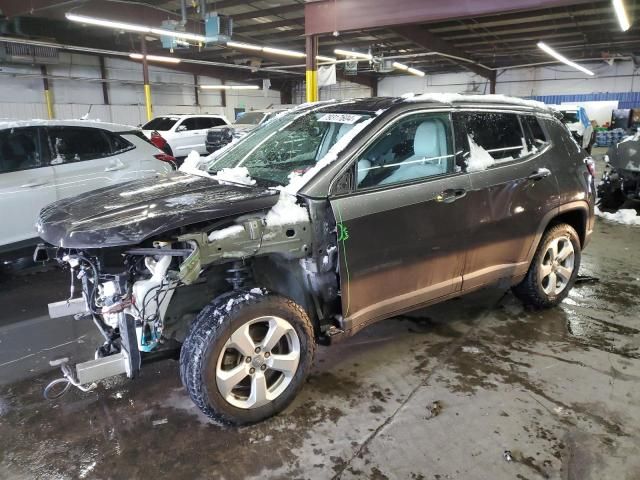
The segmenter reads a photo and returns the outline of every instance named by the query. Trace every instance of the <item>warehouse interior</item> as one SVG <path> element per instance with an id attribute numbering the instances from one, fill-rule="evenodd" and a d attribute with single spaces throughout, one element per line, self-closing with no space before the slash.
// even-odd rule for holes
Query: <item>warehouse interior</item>
<path id="1" fill-rule="evenodd" d="M 640 479 L 640 253 L 640 166 L 640 84 L 640 0 L 484 0 L 450 3 L 423 0 L 5 0 L 0 3 L 0 210 L 0 336 L 0 478 L 122 478 L 485 479 Z M 73 269 L 33 255 L 36 244 L 45 244 L 34 226 L 51 201 L 67 207 L 66 199 L 125 184 L 125 166 L 139 149 L 103 164 L 93 157 L 97 170 L 72 172 L 79 180 L 66 183 L 59 163 L 68 161 L 57 138 L 49 137 L 50 177 L 29 166 L 21 177 L 9 167 L 9 143 L 15 129 L 96 126 L 139 148 L 154 148 L 152 167 L 138 167 L 153 178 L 194 173 L 184 166 L 233 156 L 233 144 L 255 137 L 279 116 L 335 103 L 348 118 L 350 105 L 376 105 L 374 97 L 395 97 L 397 103 L 470 101 L 489 95 L 516 108 L 547 108 L 566 125 L 566 134 L 586 160 L 577 176 L 588 176 L 594 224 L 570 293 L 553 309 L 536 309 L 523 305 L 504 282 L 392 316 L 343 339 L 318 343 L 309 373 L 293 402 L 275 416 L 240 426 L 212 420 L 191 399 L 185 384 L 179 344 L 153 358 L 138 375 L 116 374 L 89 388 L 69 381 L 67 366 L 98 357 L 103 338 L 89 317 L 64 313 L 53 319 L 51 303 L 63 311 L 88 283 Z M 203 129 L 197 146 L 177 147 L 180 128 L 159 129 L 157 121 L 190 118 L 218 118 L 230 136 L 218 154 L 209 149 L 210 130 Z M 107 211 L 128 196 L 144 196 L 166 180 L 149 180 L 143 187 L 92 207 Z M 602 186 L 613 182 L 627 197 L 602 204 Z M 266 116 L 245 138 L 236 134 L 252 112 Z M 342 244 L 357 233 L 355 226 L 348 232 L 336 217 L 332 232 Z M 42 393 L 61 379 L 67 387 L 59 398 L 45 398 Z M 137 228 L 135 206 L 123 222 L 122 236 Z M 36 200 L 20 194 L 53 185 L 55 192 Z M 364 273 L 373 275 L 391 262 L 383 255 Z M 357 110 L 357 115 L 382 115 L 385 107 Z M 235 263 L 230 271 L 237 279 L 246 264 Z M 18 237 L 18 219 L 30 235 Z M 225 209 L 234 202 L 231 197 L 220 200 Z M 492 215 L 504 205 L 487 205 Z M 375 233 L 385 239 L 384 224 Z M 378 204 L 368 196 L 367 209 Z"/>

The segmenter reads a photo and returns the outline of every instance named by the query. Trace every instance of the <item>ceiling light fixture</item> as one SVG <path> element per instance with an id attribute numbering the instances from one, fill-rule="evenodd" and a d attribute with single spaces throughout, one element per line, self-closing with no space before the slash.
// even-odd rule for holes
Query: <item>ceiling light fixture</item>
<path id="1" fill-rule="evenodd" d="M 405 71 L 414 75 L 419 76 L 425 76 L 425 73 L 420 70 L 398 62 L 392 62 L 392 67 L 399 70 Z"/>
<path id="2" fill-rule="evenodd" d="M 177 64 L 181 62 L 181 59 L 173 57 L 160 56 L 152 55 L 147 55 L 146 58 L 149 61 L 163 62 Z M 143 55 L 138 53 L 130 53 L 129 57 L 136 60 L 143 60 Z"/>
<path id="3" fill-rule="evenodd" d="M 373 58 L 372 54 L 366 53 L 356 52 L 347 50 L 339 49 L 335 49 L 334 52 L 335 54 L 352 58 L 358 58 L 368 60 L 372 60 Z"/>
<path id="4" fill-rule="evenodd" d="M 231 48 L 259 51 L 270 54 L 288 56 L 298 58 L 306 58 L 306 53 L 292 50 L 282 49 L 267 46 L 263 46 L 241 42 L 230 41 L 225 44 Z M 335 62 L 336 58 L 318 55 L 315 59 L 325 62 Z"/>
<path id="5" fill-rule="evenodd" d="M 624 4 L 623 0 L 613 0 L 613 5 L 620 27 L 623 32 L 628 30 L 631 26 Z"/>
<path id="6" fill-rule="evenodd" d="M 206 43 L 206 37 L 202 35 L 186 32 L 149 27 L 147 26 L 116 21 L 81 15 L 66 13 L 65 16 L 68 20 L 80 23 L 121 30 L 144 33 L 148 33 L 162 36 L 166 36 Z"/>
<path id="7" fill-rule="evenodd" d="M 586 74 L 591 76 L 595 75 L 593 72 L 587 69 L 568 59 L 547 45 L 543 42 L 538 42 L 537 46 L 542 50 L 559 61 Z"/>
<path id="8" fill-rule="evenodd" d="M 256 85 L 201 85 L 200 88 L 207 90 L 257 90 L 261 88 Z"/>

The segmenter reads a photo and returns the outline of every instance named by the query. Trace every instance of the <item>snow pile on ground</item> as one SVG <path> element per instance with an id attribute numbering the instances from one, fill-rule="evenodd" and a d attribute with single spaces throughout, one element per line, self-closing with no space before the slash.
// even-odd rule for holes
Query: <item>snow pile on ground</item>
<path id="1" fill-rule="evenodd" d="M 289 192 L 284 188 L 280 190 L 280 195 L 276 204 L 270 209 L 265 218 L 266 225 L 271 227 L 276 226 L 288 225 L 292 224 L 308 222 L 309 220 L 309 216 L 306 208 L 296 203 L 297 198 L 295 194 Z"/>
<path id="2" fill-rule="evenodd" d="M 372 122 L 376 118 L 375 116 L 355 125 L 336 142 L 328 151 L 323 158 L 319 160 L 316 164 L 301 176 L 290 176 L 290 182 L 285 188 L 288 193 L 296 193 L 312 178 L 322 169 L 336 160 L 339 154 L 350 144 L 352 140 Z"/>
<path id="3" fill-rule="evenodd" d="M 203 164 L 202 159 L 200 155 L 196 150 L 192 150 L 179 168 L 180 172 L 206 177 L 210 176 L 207 172 L 201 169 Z"/>
<path id="4" fill-rule="evenodd" d="M 213 231 L 208 237 L 209 241 L 213 242 L 219 240 L 230 237 L 231 236 L 236 235 L 244 231 L 244 227 L 241 225 L 232 225 L 232 226 L 219 230 Z"/>
<path id="5" fill-rule="evenodd" d="M 230 168 L 224 168 L 218 171 L 216 174 L 212 175 L 212 178 L 218 181 L 222 184 L 230 184 L 254 185 L 256 182 L 250 175 L 247 167 L 232 167 Z"/>
<path id="6" fill-rule="evenodd" d="M 416 102 L 421 101 L 433 101 L 441 103 L 449 103 L 466 101 L 470 102 L 495 103 L 502 103 L 506 102 L 523 106 L 550 110 L 550 107 L 542 102 L 497 94 L 483 95 L 465 95 L 454 93 L 425 93 L 423 94 L 410 96 L 406 94 L 402 96 L 406 101 Z"/>
<path id="7" fill-rule="evenodd" d="M 494 158 L 482 147 L 477 144 L 469 134 L 468 136 L 468 141 L 470 149 L 470 156 L 466 163 L 467 163 L 467 171 L 469 172 L 482 171 L 495 164 Z"/>
<path id="8" fill-rule="evenodd" d="M 614 213 L 602 212 L 597 206 L 595 209 L 595 214 L 600 217 L 610 221 L 623 224 L 628 225 L 640 226 L 640 215 L 638 215 L 635 209 L 621 209 Z"/>

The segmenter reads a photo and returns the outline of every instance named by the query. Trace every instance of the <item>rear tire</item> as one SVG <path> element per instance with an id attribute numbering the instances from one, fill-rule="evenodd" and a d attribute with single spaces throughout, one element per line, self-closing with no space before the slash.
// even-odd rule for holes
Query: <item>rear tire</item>
<path id="1" fill-rule="evenodd" d="M 581 246 L 579 238 L 574 228 L 567 224 L 558 224 L 548 229 L 543 236 L 527 273 L 522 282 L 513 288 L 514 294 L 526 305 L 536 308 L 548 308 L 556 306 L 564 300 L 575 283 L 581 260 Z"/>
<path id="2" fill-rule="evenodd" d="M 288 406 L 298 393 L 312 364 L 315 351 L 314 329 L 311 320 L 301 307 L 289 299 L 273 294 L 236 291 L 221 296 L 200 312 L 183 344 L 180 356 L 181 378 L 192 400 L 208 417 L 224 423 L 243 424 L 255 423 L 277 414 Z"/>

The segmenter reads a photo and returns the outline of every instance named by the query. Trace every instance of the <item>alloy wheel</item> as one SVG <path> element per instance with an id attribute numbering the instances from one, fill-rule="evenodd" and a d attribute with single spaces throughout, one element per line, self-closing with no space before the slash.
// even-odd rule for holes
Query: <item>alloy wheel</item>
<path id="1" fill-rule="evenodd" d="M 237 408 L 250 409 L 261 407 L 278 398 L 290 384 L 297 370 L 300 359 L 300 340 L 292 324 L 280 317 L 270 316 L 263 316 L 247 322 L 234 331 L 225 344 L 218 358 L 216 370 L 216 384 L 220 393 L 225 400 Z"/>
<path id="2" fill-rule="evenodd" d="M 573 245 L 569 238 L 564 236 L 553 239 L 548 245 L 540 267 L 540 280 L 542 289 L 546 294 L 555 296 L 561 293 L 566 288 L 570 281 L 574 271 L 575 263 L 575 253 Z"/>

